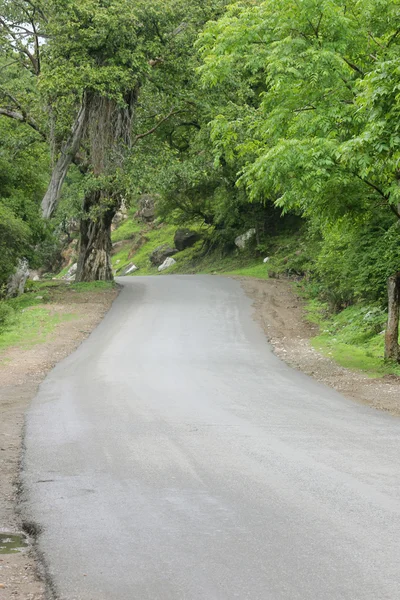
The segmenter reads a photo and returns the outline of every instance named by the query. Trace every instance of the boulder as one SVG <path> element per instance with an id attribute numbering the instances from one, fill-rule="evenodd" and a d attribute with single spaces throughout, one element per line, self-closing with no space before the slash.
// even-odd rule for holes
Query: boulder
<path id="1" fill-rule="evenodd" d="M 256 234 L 256 230 L 254 228 L 250 229 L 245 233 L 239 236 L 235 239 L 235 244 L 240 250 L 244 250 L 248 245 L 248 244 Z"/>
<path id="2" fill-rule="evenodd" d="M 29 279 L 36 282 L 40 281 L 40 278 L 39 271 L 37 271 L 31 270 L 29 273 Z"/>
<path id="3" fill-rule="evenodd" d="M 138 270 L 138 267 L 132 263 L 128 264 L 123 270 L 120 275 L 122 276 L 126 276 L 131 274 Z"/>
<path id="4" fill-rule="evenodd" d="M 29 272 L 28 261 L 25 259 L 20 259 L 14 274 L 10 276 L 7 286 L 7 292 L 6 294 L 7 298 L 12 298 L 20 295 L 24 293 L 25 287 L 26 282 L 29 276 Z"/>
<path id="5" fill-rule="evenodd" d="M 77 263 L 74 263 L 69 269 L 63 278 L 64 280 L 68 281 L 72 281 L 76 278 L 75 277 L 77 270 Z"/>
<path id="6" fill-rule="evenodd" d="M 154 249 L 150 255 L 149 254 L 150 261 L 153 265 L 158 267 L 164 263 L 167 258 L 172 256 L 178 252 L 177 249 L 173 248 L 167 244 L 163 244 Z"/>
<path id="7" fill-rule="evenodd" d="M 145 194 L 138 198 L 138 210 L 135 216 L 143 221 L 148 222 L 154 221 L 156 217 L 156 197 L 148 194 Z"/>
<path id="8" fill-rule="evenodd" d="M 163 262 L 163 264 L 158 267 L 158 271 L 161 272 L 168 269 L 169 268 L 175 264 L 176 264 L 176 260 L 170 257 Z"/>
<path id="9" fill-rule="evenodd" d="M 176 248 L 180 251 L 193 246 L 201 237 L 199 233 L 189 229 L 185 228 L 183 229 L 178 229 L 175 234 L 174 239 L 174 243 Z"/>

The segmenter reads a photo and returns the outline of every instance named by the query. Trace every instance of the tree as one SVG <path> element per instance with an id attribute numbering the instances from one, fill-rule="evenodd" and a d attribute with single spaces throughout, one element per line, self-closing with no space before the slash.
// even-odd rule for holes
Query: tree
<path id="1" fill-rule="evenodd" d="M 216 157 L 223 155 L 233 162 L 242 161 L 239 184 L 245 187 L 251 199 L 270 198 L 285 211 L 299 211 L 310 220 L 323 214 L 327 223 L 348 215 L 358 219 L 382 209 L 391 212 L 393 225 L 400 218 L 399 207 L 398 163 L 400 148 L 398 116 L 399 50 L 399 7 L 398 2 L 371 0 L 361 4 L 355 1 L 329 0 L 306 0 L 301 3 L 291 0 L 270 0 L 262 2 L 241 2 L 231 6 L 222 19 L 207 26 L 200 40 L 200 49 L 204 63 L 201 69 L 204 85 L 224 88 L 226 103 L 214 114 L 212 133 Z M 389 318 L 387 339 L 396 340 L 386 346 L 386 358 L 398 360 L 398 321 Z M 398 294 L 388 298 L 394 312 L 398 312 Z"/>
<path id="2" fill-rule="evenodd" d="M 4 55 L 12 63 L 18 63 L 31 79 L 47 118 L 38 123 L 27 108 L 28 103 L 8 90 L 3 93 L 8 103 L 0 109 L 0 114 L 26 124 L 49 142 L 55 160 L 49 185 L 42 203 L 43 216 L 50 218 L 57 207 L 63 183 L 72 161 L 76 162 L 87 175 L 87 192 L 83 203 L 78 280 L 111 279 L 112 275 L 109 257 L 111 220 L 121 201 L 120 173 L 132 141 L 132 126 L 141 88 L 152 78 L 160 94 L 172 101 L 171 91 L 179 85 L 177 78 L 168 80 L 168 75 L 176 76 L 185 59 L 190 62 L 193 40 L 199 28 L 221 2 L 200 3 L 195 0 L 189 5 L 179 0 L 149 3 L 139 0 L 134 3 L 128 0 L 92 0 L 74 1 L 54 0 L 44 3 L 40 0 L 1 0 L 1 44 Z M 134 136 L 135 142 L 152 133 L 167 119 L 183 109 L 170 104 L 167 108 L 164 101 L 165 113 L 158 112 L 151 117 L 153 122 L 150 127 Z M 40 86 L 36 81 L 40 74 Z"/>

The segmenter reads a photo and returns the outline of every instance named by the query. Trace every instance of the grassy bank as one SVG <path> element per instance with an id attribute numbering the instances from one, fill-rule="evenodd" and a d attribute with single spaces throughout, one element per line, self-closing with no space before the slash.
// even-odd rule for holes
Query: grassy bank
<path id="1" fill-rule="evenodd" d="M 113 284 L 104 282 L 69 284 L 53 281 L 46 282 L 28 282 L 27 292 L 20 297 L 0 302 L 0 353 L 13 345 L 23 348 L 28 348 L 46 341 L 52 334 L 59 323 L 74 320 L 77 315 L 73 312 L 65 312 L 59 313 L 56 309 L 58 303 L 62 305 L 66 290 L 79 295 L 88 292 L 103 291 L 112 288 Z"/>
<path id="2" fill-rule="evenodd" d="M 308 303 L 307 310 L 308 319 L 319 326 L 320 334 L 314 338 L 311 343 L 315 349 L 328 356 L 344 367 L 365 372 L 369 377 L 381 377 L 388 374 L 400 376 L 400 365 L 388 364 L 383 361 L 384 349 L 384 331 L 386 323 L 387 314 L 380 306 L 360 304 L 349 307 L 334 315 L 329 314 L 327 305 L 317 300 L 313 300 Z"/>

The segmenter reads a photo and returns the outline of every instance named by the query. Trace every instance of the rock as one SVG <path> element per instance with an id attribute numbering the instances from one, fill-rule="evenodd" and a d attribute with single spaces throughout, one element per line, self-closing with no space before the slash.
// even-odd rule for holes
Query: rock
<path id="1" fill-rule="evenodd" d="M 270 257 L 266 257 L 263 261 L 264 265 L 265 264 L 270 261 Z"/>
<path id="2" fill-rule="evenodd" d="M 157 197 L 147 194 L 145 194 L 139 197 L 138 204 L 138 210 L 135 216 L 143 221 L 148 222 L 154 221 L 156 217 L 156 207 Z"/>
<path id="3" fill-rule="evenodd" d="M 39 271 L 31 270 L 29 272 L 29 279 L 32 281 L 40 281 L 40 278 Z"/>
<path id="4" fill-rule="evenodd" d="M 115 214 L 112 223 L 112 228 L 117 228 L 122 222 L 128 218 L 128 211 L 126 206 L 124 202 L 120 208 Z"/>
<path id="5" fill-rule="evenodd" d="M 7 287 L 7 292 L 6 294 L 7 298 L 12 298 L 20 295 L 24 293 L 25 287 L 26 282 L 29 276 L 28 260 L 24 259 L 20 259 L 15 272 L 9 279 Z"/>
<path id="6" fill-rule="evenodd" d="M 73 281 L 75 278 L 76 273 L 77 269 L 77 263 L 74 263 L 67 272 L 63 279 L 67 281 Z"/>
<path id="7" fill-rule="evenodd" d="M 122 261 L 119 259 L 114 263 L 117 265 Z"/>
<path id="8" fill-rule="evenodd" d="M 193 246 L 201 237 L 199 233 L 189 229 L 185 228 L 183 229 L 178 229 L 175 234 L 174 239 L 174 243 L 176 248 L 180 251 Z"/>
<path id="9" fill-rule="evenodd" d="M 35 297 L 35 300 L 43 300 L 44 297 L 42 296 L 39 296 Z"/>
<path id="10" fill-rule="evenodd" d="M 178 252 L 177 249 L 171 247 L 167 244 L 163 244 L 154 249 L 152 253 L 149 255 L 150 261 L 154 266 L 159 266 L 163 264 L 167 258 L 172 256 Z"/>
<path id="11" fill-rule="evenodd" d="M 158 271 L 161 272 L 169 268 L 175 264 L 176 264 L 176 260 L 170 257 L 168 257 L 163 263 L 163 264 L 158 267 Z"/>
<path id="12" fill-rule="evenodd" d="M 123 276 L 129 275 L 138 270 L 138 267 L 132 263 L 131 263 L 126 267 L 124 268 L 120 275 Z"/>
<path id="13" fill-rule="evenodd" d="M 235 239 L 235 245 L 241 250 L 245 249 L 248 244 L 248 242 L 256 235 L 256 231 L 254 228 L 250 229 L 245 233 L 239 236 Z"/>

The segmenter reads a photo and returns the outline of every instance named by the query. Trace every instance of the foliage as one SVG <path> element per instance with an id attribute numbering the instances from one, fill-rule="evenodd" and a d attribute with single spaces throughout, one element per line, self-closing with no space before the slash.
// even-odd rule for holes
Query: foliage
<path id="1" fill-rule="evenodd" d="M 395 365 L 384 364 L 382 360 L 384 341 L 383 332 L 387 315 L 380 305 L 368 305 L 362 304 L 349 307 L 334 316 L 329 316 L 324 310 L 324 306 L 319 305 L 314 302 L 311 312 L 311 320 L 320 326 L 320 334 L 311 341 L 314 347 L 345 367 L 363 371 L 374 377 L 379 377 L 386 374 L 395 374 L 400 375 L 400 367 Z"/>

